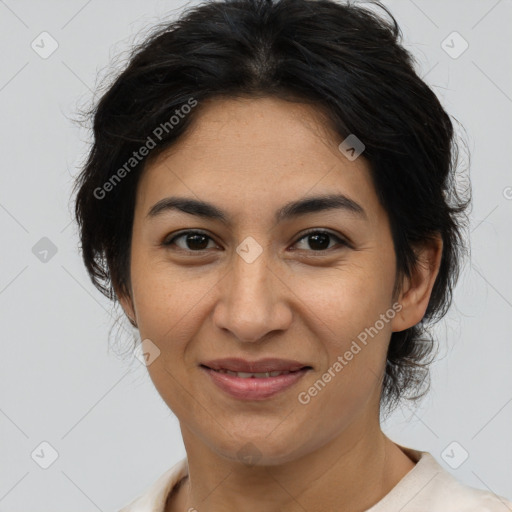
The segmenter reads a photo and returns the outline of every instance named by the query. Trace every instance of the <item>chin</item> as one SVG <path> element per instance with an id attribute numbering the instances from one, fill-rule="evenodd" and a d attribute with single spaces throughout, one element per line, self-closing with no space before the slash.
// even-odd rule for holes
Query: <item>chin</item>
<path id="1" fill-rule="evenodd" d="M 297 446 L 296 437 L 282 431 L 279 435 L 269 434 L 273 429 L 265 429 L 261 434 L 248 435 L 247 432 L 241 432 L 223 439 L 221 443 L 214 445 L 218 455 L 227 459 L 238 462 L 247 466 L 277 466 L 294 460 L 299 457 L 299 447 Z"/>

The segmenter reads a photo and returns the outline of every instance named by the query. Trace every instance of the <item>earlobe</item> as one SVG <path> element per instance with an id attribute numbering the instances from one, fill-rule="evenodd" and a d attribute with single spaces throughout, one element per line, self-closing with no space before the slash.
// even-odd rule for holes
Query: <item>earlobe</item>
<path id="1" fill-rule="evenodd" d="M 443 242 L 439 234 L 436 237 L 423 243 L 415 248 L 416 258 L 417 260 L 410 277 L 404 277 L 400 294 L 398 300 L 402 307 L 393 320 L 392 325 L 393 332 L 398 332 L 409 328 L 419 323 L 424 317 L 430 298 L 435 281 L 439 272 L 442 256 Z"/>
<path id="2" fill-rule="evenodd" d="M 122 292 L 116 287 L 114 286 L 115 293 L 124 312 L 128 318 L 131 324 L 135 327 L 138 327 L 135 319 L 136 317 L 134 309 L 132 300 L 130 295 Z"/>

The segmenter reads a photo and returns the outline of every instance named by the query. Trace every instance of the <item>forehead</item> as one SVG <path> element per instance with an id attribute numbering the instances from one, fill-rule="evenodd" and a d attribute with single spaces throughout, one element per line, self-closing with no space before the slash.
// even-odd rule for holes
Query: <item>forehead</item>
<path id="1" fill-rule="evenodd" d="M 338 146 L 343 139 L 331 129 L 320 111 L 309 105 L 265 97 L 254 99 L 217 99 L 203 103 L 197 109 L 191 129 L 170 148 L 148 165 L 141 176 L 137 198 L 138 207 L 146 211 L 158 200 L 175 193 L 202 199 L 216 198 L 215 203 L 235 208 L 249 205 L 253 208 L 274 205 L 276 209 L 286 200 L 317 193 L 343 193 L 358 202 L 365 202 L 370 210 L 376 198 L 366 160 L 362 156 L 351 162 L 339 151 Z"/>
<path id="2" fill-rule="evenodd" d="M 207 100 L 195 108 L 193 122 L 190 131 L 183 135 L 164 155 L 180 154 L 189 160 L 202 161 L 211 159 L 212 153 L 225 161 L 241 164 L 241 168 L 250 166 L 250 157 L 267 158 L 271 155 L 276 162 L 274 166 L 266 166 L 271 171 L 275 171 L 279 164 L 299 161 L 303 159 L 307 161 L 319 156 L 320 146 L 324 146 L 323 151 L 333 152 L 337 145 L 336 141 L 340 137 L 328 128 L 328 121 L 324 117 L 322 111 L 306 104 L 287 101 L 271 97 L 261 98 L 217 98 Z"/>

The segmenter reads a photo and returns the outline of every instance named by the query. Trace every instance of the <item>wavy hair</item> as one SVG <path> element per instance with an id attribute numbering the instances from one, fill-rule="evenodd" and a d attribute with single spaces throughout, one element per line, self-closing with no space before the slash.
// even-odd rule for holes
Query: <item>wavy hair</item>
<path id="1" fill-rule="evenodd" d="M 435 94 L 417 74 L 413 57 L 401 44 L 402 33 L 390 11 L 378 2 L 370 2 L 370 8 L 328 0 L 222 0 L 201 3 L 181 14 L 177 19 L 156 24 L 143 42 L 132 47 L 128 63 L 85 115 L 92 125 L 93 143 L 75 183 L 76 197 L 75 214 L 79 227 L 83 261 L 94 285 L 110 299 L 117 300 L 113 285 L 125 294 L 130 292 L 129 261 L 135 199 L 138 180 L 149 158 L 142 159 L 109 193 L 99 199 L 97 192 L 147 140 L 148 136 L 193 97 L 199 104 L 175 126 L 162 134 L 150 156 L 151 160 L 175 143 L 199 115 L 202 101 L 219 97 L 250 97 L 273 96 L 289 101 L 308 103 L 324 116 L 341 140 L 353 133 L 365 144 L 364 158 L 368 161 L 377 195 L 389 218 L 396 255 L 397 282 L 395 293 L 399 292 L 399 277 L 409 276 L 417 263 L 414 247 L 439 234 L 443 240 L 443 252 L 440 268 L 423 321 L 407 330 L 392 333 L 387 357 L 380 407 L 390 410 L 403 398 L 416 401 L 426 393 L 430 384 L 428 368 L 435 342 L 427 327 L 444 316 L 452 300 L 452 292 L 459 274 L 461 257 L 465 251 L 463 229 L 467 223 L 466 209 L 470 203 L 469 192 L 464 198 L 455 181 L 458 153 L 452 121 Z M 383 10 L 380 17 L 371 6 Z"/>

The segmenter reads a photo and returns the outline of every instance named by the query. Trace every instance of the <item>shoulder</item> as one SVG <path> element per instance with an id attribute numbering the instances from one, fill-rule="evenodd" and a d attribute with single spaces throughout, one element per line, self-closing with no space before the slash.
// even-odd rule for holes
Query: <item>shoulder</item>
<path id="1" fill-rule="evenodd" d="M 431 511 L 446 510 L 446 506 L 449 506 L 451 512 L 512 512 L 512 502 L 504 497 L 495 494 L 489 491 L 473 488 L 463 484 L 447 473 L 439 473 L 437 477 L 438 481 L 433 485 L 431 495 Z"/>
<path id="2" fill-rule="evenodd" d="M 416 450 L 398 445 L 417 465 L 380 501 L 366 512 L 425 512 L 512 512 L 512 501 L 486 490 L 477 489 L 464 484 L 443 468 L 429 452 Z"/>
<path id="3" fill-rule="evenodd" d="M 117 512 L 164 512 L 168 495 L 179 481 L 188 474 L 188 467 L 187 458 L 184 458 L 162 474 L 141 494 L 140 494 Z"/>
<path id="4" fill-rule="evenodd" d="M 417 471 L 416 487 L 411 488 L 412 494 L 409 502 L 404 508 L 402 512 L 448 512 L 512 512 L 512 502 L 506 498 L 495 494 L 490 491 L 474 488 L 462 483 L 440 465 L 429 452 L 415 452 L 421 454 L 420 459 L 412 472 Z"/>

